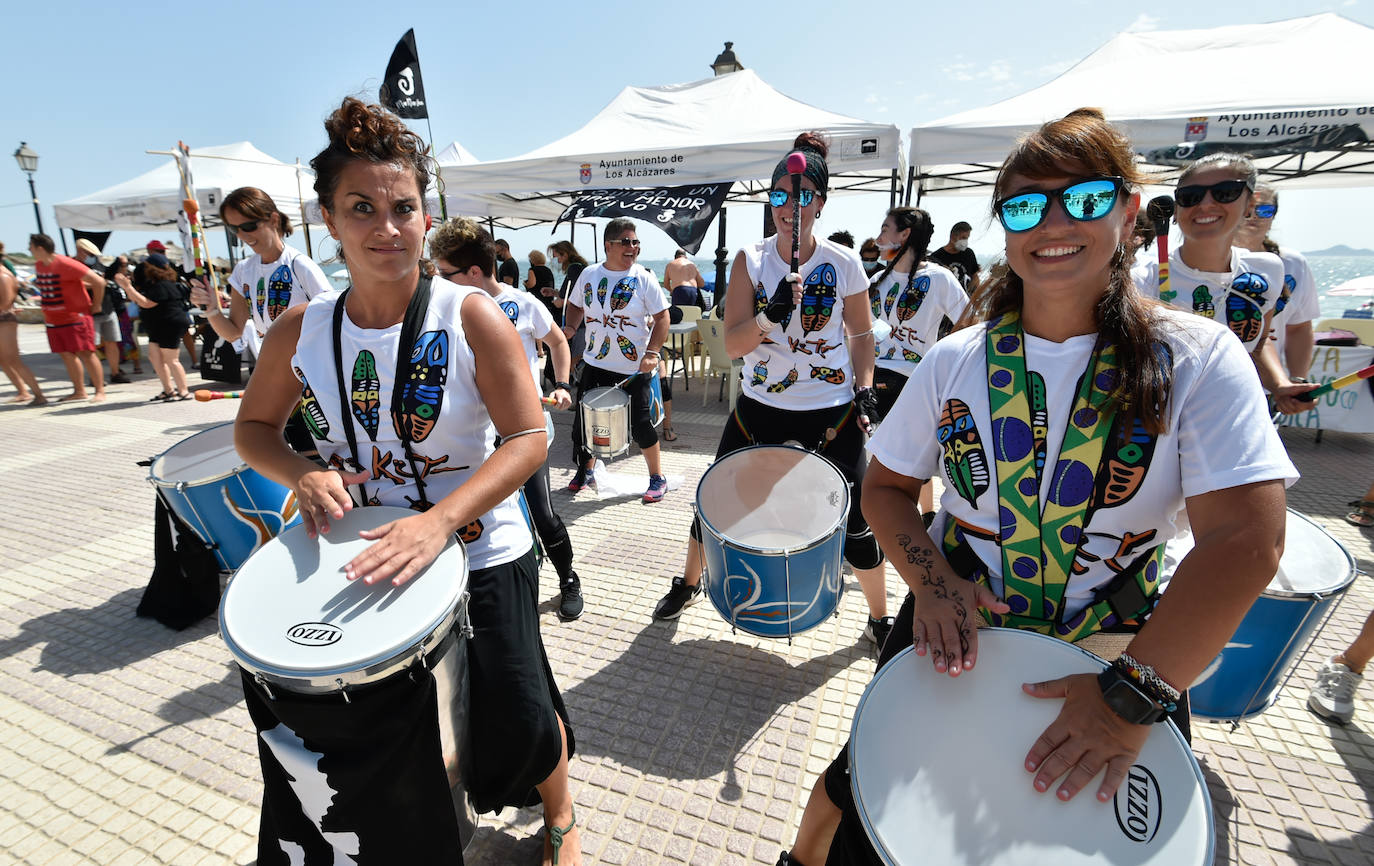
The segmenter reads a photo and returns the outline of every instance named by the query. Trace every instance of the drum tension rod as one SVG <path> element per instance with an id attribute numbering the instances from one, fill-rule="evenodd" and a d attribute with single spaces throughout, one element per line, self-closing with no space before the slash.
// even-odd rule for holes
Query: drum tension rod
<path id="1" fill-rule="evenodd" d="M 254 673 L 254 680 L 263 690 L 267 695 L 270 700 L 275 701 L 276 699 L 275 695 L 267 682 L 260 673 Z"/>
<path id="2" fill-rule="evenodd" d="M 339 687 L 339 691 L 346 704 L 351 704 L 351 699 L 347 693 L 344 681 L 340 678 L 336 677 L 335 684 Z"/>

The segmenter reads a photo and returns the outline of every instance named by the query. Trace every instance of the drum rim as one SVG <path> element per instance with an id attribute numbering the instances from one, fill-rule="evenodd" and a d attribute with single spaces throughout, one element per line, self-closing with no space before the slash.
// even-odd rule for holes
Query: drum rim
<path id="1" fill-rule="evenodd" d="M 357 686 L 377 683 L 408 667 L 419 657 L 427 656 L 467 610 L 469 599 L 469 560 L 465 543 L 455 535 L 451 535 L 440 556 L 454 548 L 458 549 L 464 569 L 463 583 L 453 603 L 417 634 L 424 635 L 404 649 L 376 653 L 352 666 L 304 669 L 277 664 L 249 653 L 234 637 L 226 619 L 226 610 L 235 580 L 231 579 L 222 596 L 217 616 L 220 635 L 238 665 L 243 669 L 291 692 L 305 694 L 332 694 Z M 255 550 L 235 572 L 235 576 L 267 547 L 290 532 L 305 532 L 304 524 L 299 524 L 286 530 Z M 352 510 L 382 509 L 402 513 L 388 519 L 415 514 L 412 510 L 395 506 L 368 506 Z M 411 581 L 421 578 L 430 566 L 414 577 Z"/>
<path id="2" fill-rule="evenodd" d="M 776 556 L 797 554 L 808 552 L 830 541 L 836 530 L 846 525 L 852 498 L 848 481 L 832 461 L 820 454 L 797 446 L 782 444 L 756 444 L 730 452 L 713 461 L 699 479 L 694 496 L 694 507 L 702 526 L 716 539 L 727 543 L 735 549 L 751 553 Z M 819 536 L 798 547 L 774 548 L 764 548 L 737 541 L 718 530 L 703 509 L 701 498 L 705 482 L 713 470 L 729 458 L 756 449 L 785 449 L 799 452 L 820 459 L 840 479 L 845 498 L 843 508 L 833 524 Z"/>
<path id="3" fill-rule="evenodd" d="M 891 855 L 880 839 L 876 838 L 872 829 L 874 825 L 861 797 L 859 765 L 851 752 L 850 759 L 849 786 L 862 827 L 878 856 L 889 866 L 901 866 Z M 1191 758 L 1189 765 L 1199 789 L 1203 794 L 1199 798 L 1204 810 L 1204 826 L 1213 828 L 1215 819 L 1209 789 L 1197 758 L 1171 718 L 1157 724 L 1166 725 L 1177 745 Z M 866 687 L 854 711 L 851 727 L 850 747 L 852 751 L 854 730 L 870 697 L 884 676 L 897 669 L 895 662 L 914 653 L 914 646 L 908 646 L 893 656 L 883 668 L 879 669 Z M 1104 669 L 1109 666 L 1106 661 L 1076 644 L 1025 630 L 1000 627 L 979 628 L 980 638 L 989 633 L 1012 634 L 1031 641 L 1050 640 L 1076 651 Z M 1215 863 L 1216 835 L 1214 830 L 1208 834 L 1203 864 Z"/>
<path id="4" fill-rule="evenodd" d="M 172 480 L 156 475 L 161 460 L 174 449 L 198 437 L 221 429 L 227 426 L 232 427 L 236 422 L 231 421 L 215 425 L 195 433 L 175 443 L 154 457 L 149 465 L 148 482 L 158 487 L 174 489 L 180 486 L 200 486 L 238 476 L 245 469 L 250 468 L 234 448 L 235 455 L 239 457 L 240 463 L 230 470 L 217 475 L 194 479 L 182 479 Z"/>
<path id="5" fill-rule="evenodd" d="M 1345 592 L 1353 583 L 1357 576 L 1357 565 L 1351 552 L 1323 526 L 1303 513 L 1291 508 L 1286 508 L 1286 513 L 1297 517 L 1328 539 L 1343 555 L 1347 565 L 1345 579 L 1331 586 L 1301 591 L 1280 589 L 1271 590 L 1268 586 L 1261 592 L 1260 597 L 1281 600 L 1295 600 L 1307 601 L 1315 598 L 1319 599 Z"/>
<path id="6" fill-rule="evenodd" d="M 606 412 L 628 407 L 631 401 L 630 395 L 622 388 L 614 385 L 610 386 L 603 386 L 591 389 L 585 392 L 580 405 L 589 412 Z M 623 399 L 616 406 L 603 408 L 587 404 L 589 400 L 599 395 L 608 392 L 618 392 Z"/>

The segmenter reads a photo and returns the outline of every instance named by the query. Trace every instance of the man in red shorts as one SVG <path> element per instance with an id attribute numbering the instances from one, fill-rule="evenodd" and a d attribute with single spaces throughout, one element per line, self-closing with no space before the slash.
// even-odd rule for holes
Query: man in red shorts
<path id="1" fill-rule="evenodd" d="M 105 286 L 104 278 L 70 257 L 55 254 L 54 240 L 44 234 L 32 234 L 29 249 L 35 260 L 35 285 L 39 288 L 50 349 L 61 356 L 74 389 L 72 394 L 59 398 L 58 403 L 88 399 L 81 367 L 83 363 L 96 389 L 92 402 L 103 402 L 106 398 L 102 367 L 96 354 L 93 313 L 101 308 Z"/>

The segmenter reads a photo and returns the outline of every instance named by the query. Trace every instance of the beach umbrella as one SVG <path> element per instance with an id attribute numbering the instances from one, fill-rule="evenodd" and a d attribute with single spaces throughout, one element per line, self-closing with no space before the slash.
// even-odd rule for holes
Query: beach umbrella
<path id="1" fill-rule="evenodd" d="M 1325 294 L 1329 296 L 1350 297 L 1374 297 L 1374 275 L 1354 278 L 1328 290 Z"/>

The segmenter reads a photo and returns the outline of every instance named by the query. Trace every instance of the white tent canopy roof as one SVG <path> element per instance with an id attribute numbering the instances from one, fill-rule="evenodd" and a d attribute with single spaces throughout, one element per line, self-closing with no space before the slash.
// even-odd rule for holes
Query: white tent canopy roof
<path id="1" fill-rule="evenodd" d="M 447 164 L 441 168 L 449 189 L 465 193 L 512 193 L 522 197 L 591 188 L 628 188 L 768 180 L 776 163 L 801 131 L 821 129 L 830 140 L 830 175 L 863 175 L 844 184 L 884 190 L 893 170 L 903 167 L 900 134 L 895 126 L 874 124 L 815 108 L 779 93 L 750 69 L 700 81 L 656 87 L 628 87 L 580 130 L 522 156 L 470 165 Z"/>
<path id="2" fill-rule="evenodd" d="M 312 199 L 314 175 L 307 169 L 279 161 L 245 141 L 231 144 L 191 149 L 191 167 L 203 221 L 208 226 L 219 225 L 219 205 L 225 195 L 240 186 L 255 186 L 267 192 L 281 211 L 295 224 L 299 226 L 301 193 Z M 88 231 L 141 230 L 175 225 L 183 198 L 180 176 L 174 159 L 169 156 L 161 166 L 122 183 L 55 206 L 57 221 L 64 228 Z"/>
<path id="3" fill-rule="evenodd" d="M 1229 26 L 1210 29 L 1121 33 L 1051 82 L 1016 97 L 915 127 L 910 134 L 910 160 L 924 191 L 985 193 L 997 168 L 1017 139 L 1042 124 L 1083 106 L 1099 106 L 1110 120 L 1125 128 L 1146 165 L 1169 175 L 1181 163 L 1218 149 L 1251 151 L 1266 178 L 1286 188 L 1374 185 L 1374 84 L 1361 65 L 1374 54 L 1374 29 L 1329 13 L 1266 24 Z"/>

